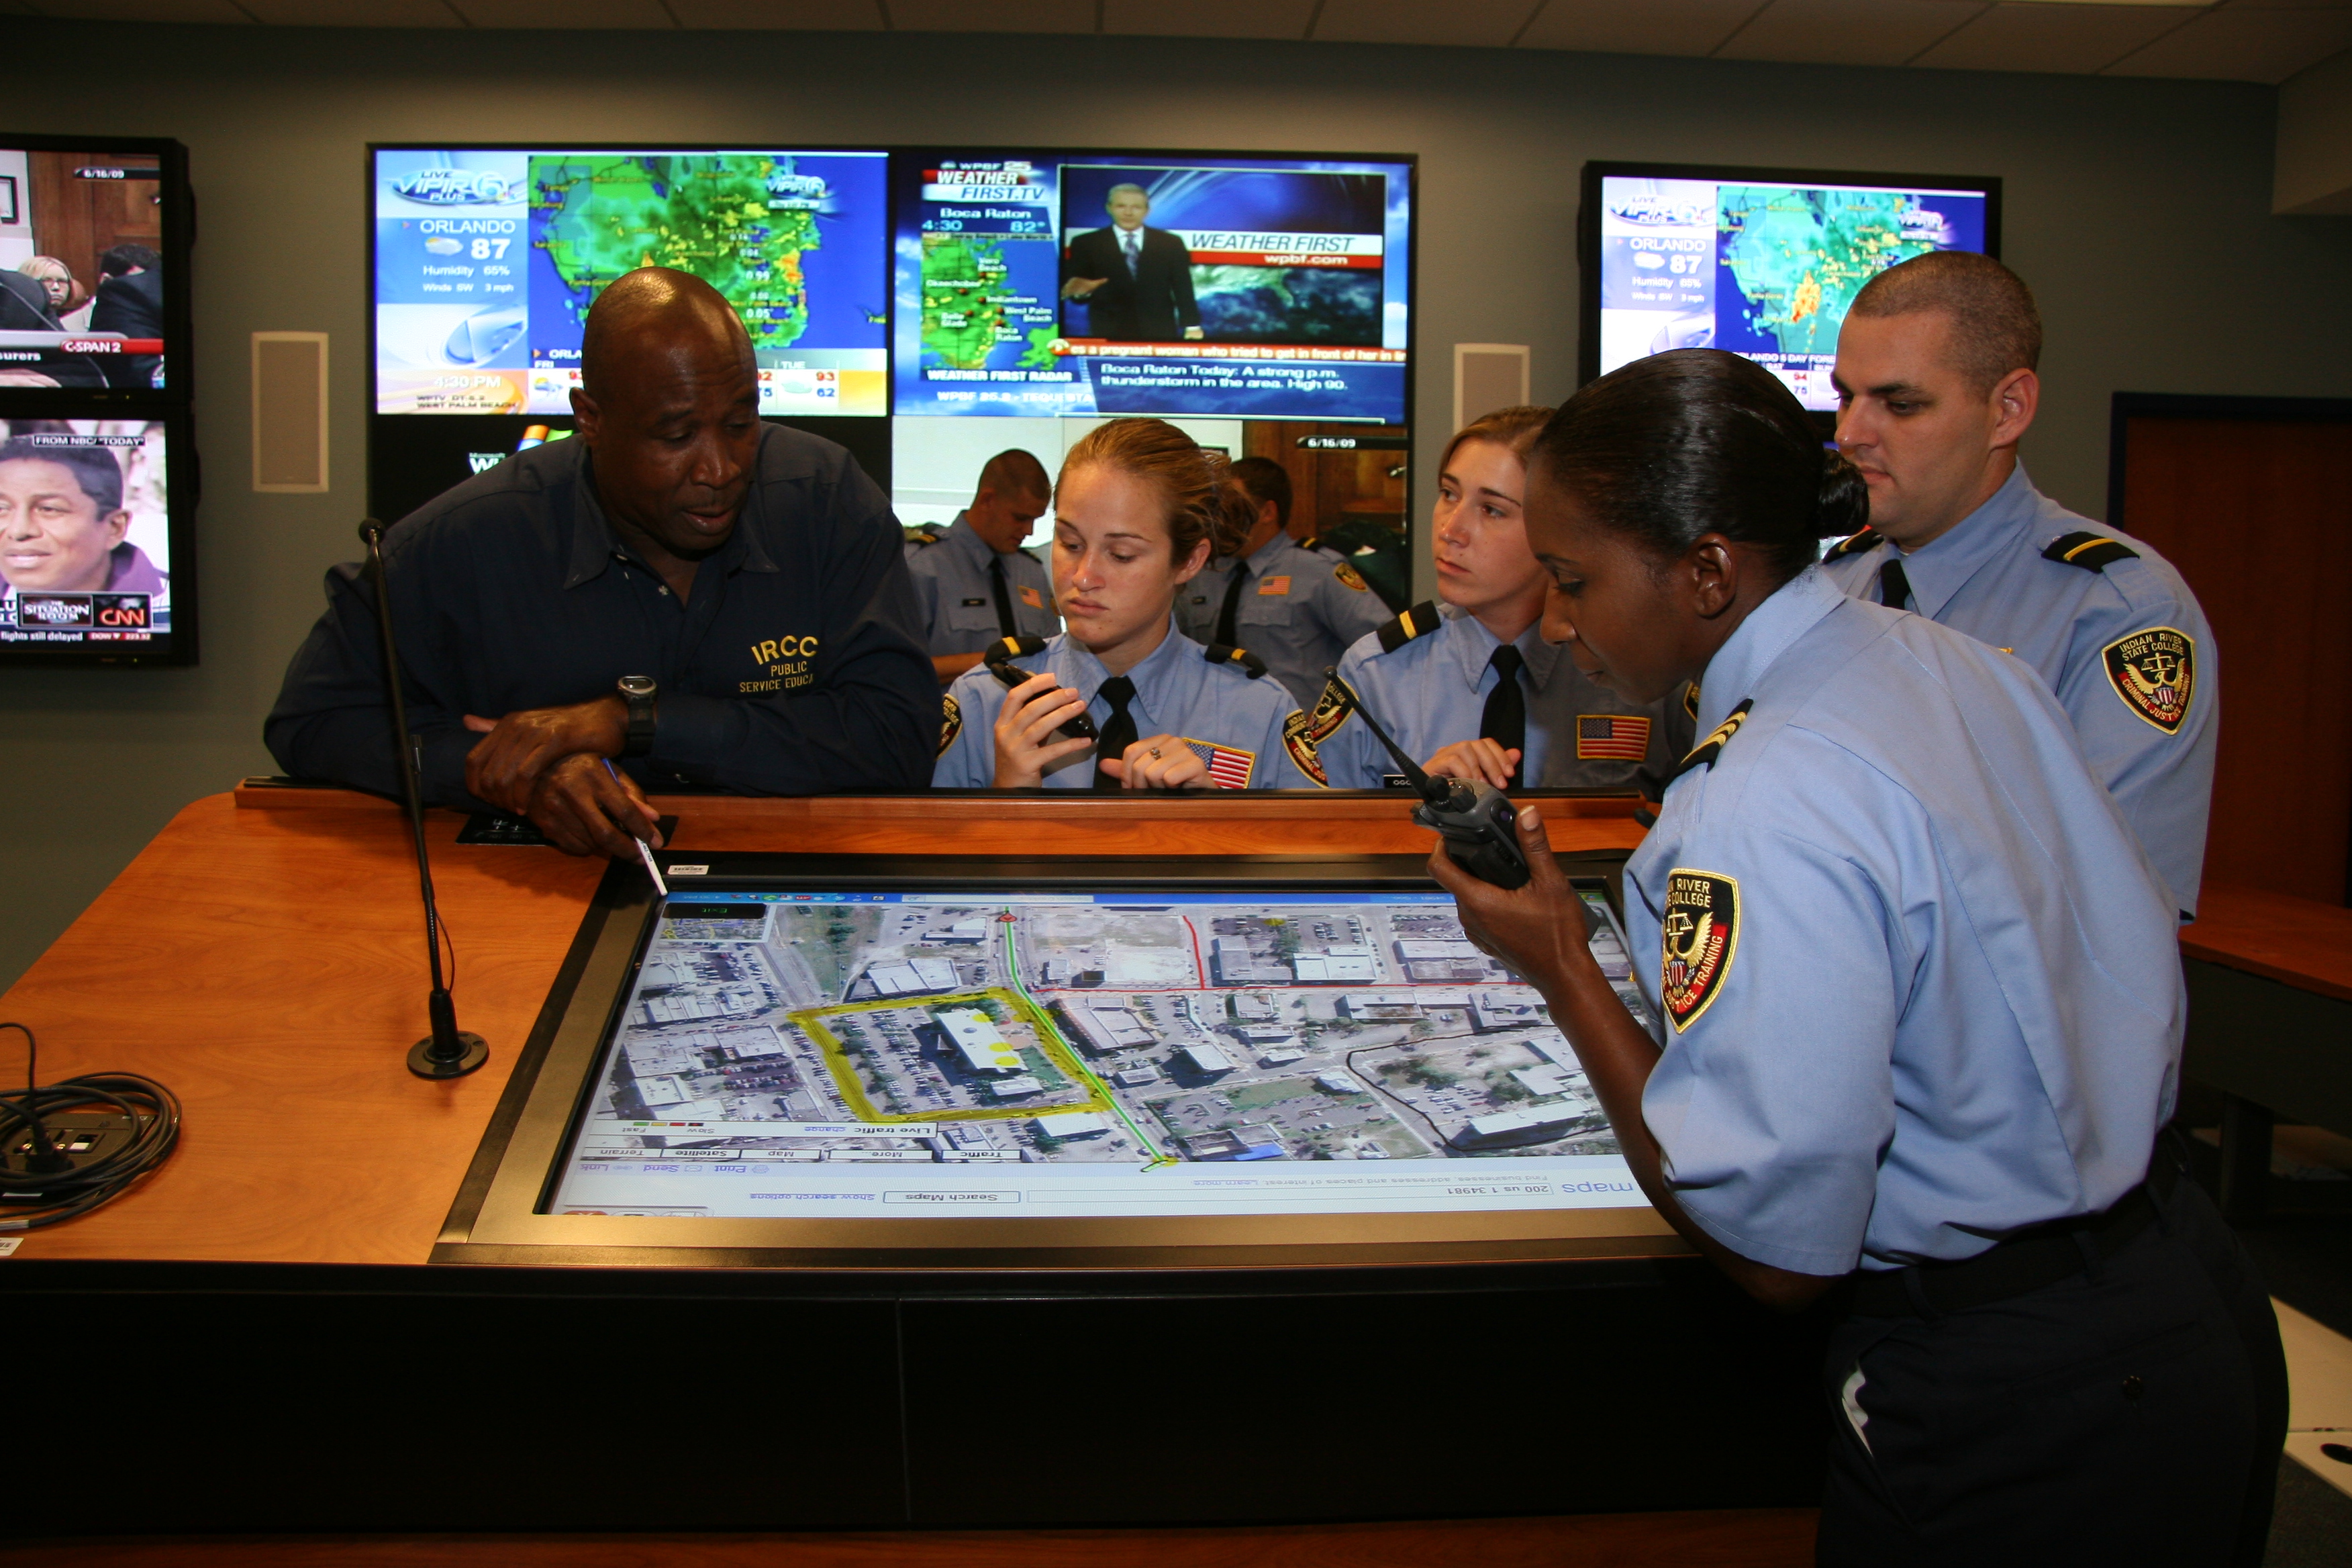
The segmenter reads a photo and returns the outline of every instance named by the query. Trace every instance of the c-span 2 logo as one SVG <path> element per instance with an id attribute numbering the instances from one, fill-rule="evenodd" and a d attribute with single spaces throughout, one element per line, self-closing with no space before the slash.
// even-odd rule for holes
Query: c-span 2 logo
<path id="1" fill-rule="evenodd" d="M 2195 680 L 2193 639 L 2175 628 L 2160 626 L 2136 632 L 2109 645 L 2103 650 L 2106 670 L 2118 695 L 2134 713 L 2168 734 L 2176 734 L 2189 713 Z"/>
<path id="2" fill-rule="evenodd" d="M 1662 921 L 1662 998 L 1668 1016 L 1678 1032 L 1687 1028 L 1706 1011 L 1724 984 L 1735 958 L 1738 933 L 1738 879 L 1704 870 L 1675 868 L 1670 872 Z"/>

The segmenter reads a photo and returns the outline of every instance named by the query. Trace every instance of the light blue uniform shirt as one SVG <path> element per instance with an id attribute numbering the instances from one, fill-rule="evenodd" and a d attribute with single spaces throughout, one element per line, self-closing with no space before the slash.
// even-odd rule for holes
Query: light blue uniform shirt
<path id="1" fill-rule="evenodd" d="M 1579 670 L 1563 647 L 1544 641 L 1538 621 L 1517 639 L 1528 719 L 1519 778 L 1532 786 L 1638 788 L 1654 796 L 1689 747 L 1694 726 L 1678 700 L 1637 705 L 1594 684 Z M 1368 710 L 1418 764 L 1440 750 L 1479 735 L 1486 703 L 1498 679 L 1489 662 L 1500 640 L 1474 616 L 1450 605 L 1439 606 L 1436 628 L 1385 652 L 1377 633 L 1353 644 L 1338 668 Z M 1352 715 L 1316 747 L 1330 788 L 1377 788 L 1399 768 L 1361 720 Z"/>
<path id="2" fill-rule="evenodd" d="M 1239 563 L 1217 560 L 1180 590 L 1174 612 L 1180 630 L 1203 645 L 1213 642 L 1222 606 L 1236 569 L 1246 574 L 1235 615 L 1236 645 L 1258 657 L 1300 704 L 1312 707 L 1323 689 L 1324 674 L 1350 645 L 1391 618 L 1388 607 L 1351 566 L 1300 546 L 1279 531 L 1268 542 Z"/>
<path id="3" fill-rule="evenodd" d="M 1813 1276 L 1971 1256 L 2020 1227 L 2103 1210 L 2140 1180 L 2175 1097 L 2185 1000 L 2169 895 L 2109 795 L 2088 772 L 2065 715 L 2026 663 L 1923 619 L 1847 599 L 1813 566 L 1752 611 L 1705 670 L 1699 722 L 1712 731 L 1744 700 L 1753 704 L 1710 764 L 1696 760 L 1669 787 L 1657 825 L 1626 867 L 1626 923 L 1637 978 L 1660 1016 L 1664 1053 L 1647 1083 L 1643 1110 L 1677 1196 L 1699 1226 L 1739 1255 Z M 1669 935 L 1688 964 L 1678 984 Z"/>
<path id="4" fill-rule="evenodd" d="M 1002 636 L 990 574 L 990 560 L 1002 558 L 1018 635 L 1050 637 L 1061 630 L 1045 567 L 1025 551 L 1016 551 L 998 556 L 960 514 L 929 545 L 909 539 L 904 552 L 928 629 L 929 653 L 934 657 L 982 652 Z"/>
<path id="5" fill-rule="evenodd" d="M 1127 673 L 1137 688 L 1129 708 L 1139 739 L 1171 733 L 1191 744 L 1215 771 L 1222 751 L 1226 775 L 1247 780 L 1226 787 L 1293 789 L 1314 787 L 1291 761 L 1282 742 L 1285 721 L 1296 709 L 1286 689 L 1270 677 L 1253 679 L 1240 665 L 1207 662 L 1204 647 L 1173 630 L 1159 647 Z M 994 725 L 1007 689 L 983 665 L 960 676 L 947 692 L 941 746 L 931 782 L 939 787 L 987 787 L 994 781 Z M 1078 691 L 1088 700 L 1087 714 L 1098 730 L 1108 721 L 1109 702 L 1097 694 L 1109 673 L 1094 655 L 1066 634 L 1053 637 L 1041 652 L 1012 661 L 1025 671 L 1050 671 L 1063 686 Z M 1093 785 L 1096 755 L 1087 751 L 1065 762 L 1044 776 L 1045 787 L 1087 789 Z"/>
<path id="6" fill-rule="evenodd" d="M 1898 556 L 1913 593 L 1910 608 L 1981 642 L 2011 651 L 2038 672 L 2071 718 L 2093 772 L 2112 792 L 2187 916 L 2194 915 L 2206 840 L 2218 729 L 2218 668 L 2212 637 L 2198 602 L 2177 571 L 2147 545 L 2072 513 L 2035 490 L 2021 464 L 1979 510 L 1919 550 Z M 2152 718 L 2144 679 L 2109 667 L 2144 650 L 2134 639 L 2156 627 L 2177 632 L 2189 647 L 2186 712 L 2173 728 L 2160 704 Z M 1895 551 L 1884 542 L 1828 562 L 1826 570 L 1845 593 L 1877 603 L 1881 566 Z M 2054 540 L 2084 531 L 2129 546 L 2138 558 L 2112 560 L 2098 571 L 2042 557 Z M 2169 638 L 2146 645 L 2159 654 Z"/>

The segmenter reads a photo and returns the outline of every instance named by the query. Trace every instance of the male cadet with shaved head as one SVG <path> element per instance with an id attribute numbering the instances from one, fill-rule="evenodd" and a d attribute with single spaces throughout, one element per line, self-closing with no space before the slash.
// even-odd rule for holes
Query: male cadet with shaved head
<path id="1" fill-rule="evenodd" d="M 753 349 L 723 298 L 691 274 L 649 267 L 617 279 L 593 302 L 583 336 L 577 438 L 537 447 L 457 487 L 402 521 L 385 536 L 388 587 L 428 802 L 525 816 L 566 851 L 628 858 L 656 832 L 645 788 L 681 781 L 756 795 L 924 787 L 937 745 L 940 701 L 898 528 L 885 497 L 839 446 L 759 420 Z M 265 735 L 287 772 L 392 795 L 399 790 L 382 680 L 373 597 L 355 565 L 328 574 L 329 608 L 292 661 Z"/>
<path id="2" fill-rule="evenodd" d="M 990 646 L 1003 637 L 1050 638 L 1062 629 L 1045 566 L 1021 545 L 1051 502 L 1052 484 L 1040 460 L 1025 449 L 1013 448 L 995 455 L 984 465 L 971 505 L 944 529 L 927 528 L 909 532 L 905 549 L 926 626 L 934 671 L 943 687 L 977 663 Z"/>
<path id="3" fill-rule="evenodd" d="M 1851 596 L 1916 612 L 2031 664 L 2069 714 L 2091 769 L 2114 796 L 2186 919 L 2194 918 L 2205 843 L 2219 720 L 2214 641 L 2197 600 L 2177 571 L 2147 544 L 2070 512 L 2034 489 L 2017 454 L 2038 407 L 2042 321 L 2027 285 L 2000 261 L 1969 252 L 1929 252 L 1877 274 L 1852 301 L 1837 346 L 1838 445 L 1867 481 L 1869 525 L 1829 552 L 1826 572 Z"/>

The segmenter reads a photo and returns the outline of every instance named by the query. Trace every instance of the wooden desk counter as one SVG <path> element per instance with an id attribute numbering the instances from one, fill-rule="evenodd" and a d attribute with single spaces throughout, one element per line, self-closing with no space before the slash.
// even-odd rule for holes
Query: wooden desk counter
<path id="1" fill-rule="evenodd" d="M 2189 1004 L 2183 1070 L 2189 1079 L 2222 1091 L 2221 1205 L 2233 1223 L 2258 1223 L 2269 1202 L 2273 1119 L 2314 1124 L 2352 1136 L 2352 910 L 2247 888 L 2207 883 L 2200 892 L 2199 918 L 2180 933 Z"/>
<path id="2" fill-rule="evenodd" d="M 430 1083 L 405 1071 L 405 1050 L 425 1030 L 422 919 L 409 841 L 396 806 L 341 791 L 247 788 L 194 802 L 174 819 L 5 995 L 0 1012 L 40 1033 L 44 1080 L 112 1068 L 154 1076 L 180 1095 L 187 1111 L 179 1152 L 144 1187 L 92 1216 L 27 1235 L 18 1258 L 383 1264 L 423 1264 L 604 868 L 546 849 L 457 846 L 459 816 L 436 811 L 428 818 L 439 902 L 457 951 L 459 1023 L 490 1041 L 491 1064 L 466 1079 Z M 1115 801 L 930 796 L 788 800 L 657 796 L 657 807 L 680 818 L 676 849 L 1045 855 L 1082 842 L 1092 855 L 1424 853 L 1433 839 L 1409 822 L 1403 799 L 1304 796 Z M 1544 801 L 1557 850 L 1630 849 L 1641 840 L 1629 796 Z"/>
<path id="3" fill-rule="evenodd" d="M 2186 956 L 2261 976 L 2315 994 L 2352 1003 L 2352 910 L 2248 888 L 2207 883 L 2200 890 L 2198 920 L 2182 929 L 2181 944 Z"/>

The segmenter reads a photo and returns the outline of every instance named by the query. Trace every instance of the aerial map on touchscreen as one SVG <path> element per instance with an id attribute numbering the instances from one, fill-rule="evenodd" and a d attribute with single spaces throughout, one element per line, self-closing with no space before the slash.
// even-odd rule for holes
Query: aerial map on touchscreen
<path id="1" fill-rule="evenodd" d="M 728 893 L 671 898 L 644 956 L 551 1207 L 555 1213 L 903 1217 L 950 1207 L 1039 1215 L 1430 1210 L 1624 1205 L 1642 1202 L 1577 1059 L 1536 992 L 1468 942 L 1445 895 L 1387 892 L 1265 894 Z M 1648 1020 L 1617 925 L 1597 887 L 1585 892 L 1595 952 L 1630 1009 Z"/>

